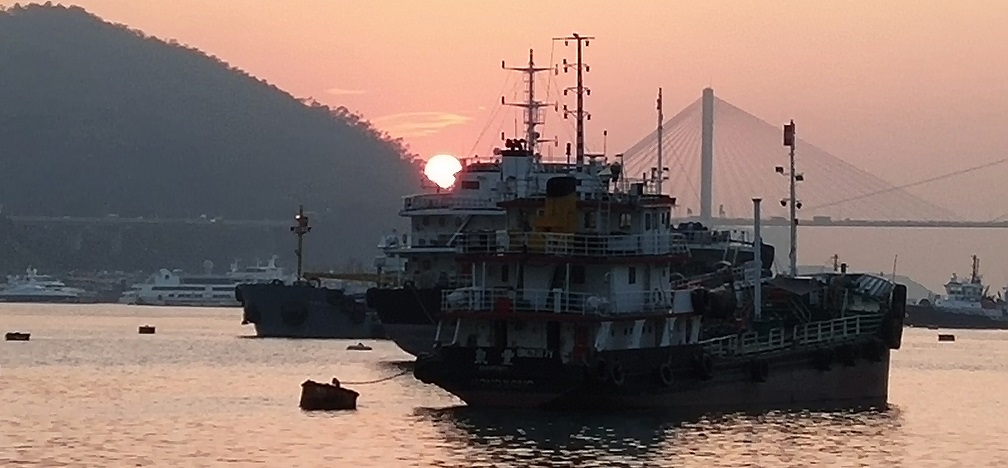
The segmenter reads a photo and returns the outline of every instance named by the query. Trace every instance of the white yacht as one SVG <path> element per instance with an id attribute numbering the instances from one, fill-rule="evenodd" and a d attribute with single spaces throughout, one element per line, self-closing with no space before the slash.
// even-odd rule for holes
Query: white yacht
<path id="1" fill-rule="evenodd" d="M 0 302 L 40 302 L 47 303 L 70 302 L 78 302 L 85 298 L 86 290 L 66 286 L 63 282 L 51 275 L 39 274 L 36 268 L 28 267 L 24 275 L 8 275 L 6 285 L 0 289 Z"/>
<path id="2" fill-rule="evenodd" d="M 150 305 L 221 307 L 240 306 L 235 296 L 235 287 L 240 284 L 249 283 L 289 283 L 295 280 L 295 275 L 285 274 L 283 269 L 275 265 L 277 257 L 273 256 L 267 265 L 258 265 L 239 268 L 237 262 L 232 263 L 230 271 L 224 274 L 212 274 L 212 262 L 208 261 L 204 262 L 205 274 L 186 274 L 177 269 L 171 271 L 163 268 L 153 274 L 143 283 L 136 284 L 122 295 L 119 302 L 127 304 Z"/>

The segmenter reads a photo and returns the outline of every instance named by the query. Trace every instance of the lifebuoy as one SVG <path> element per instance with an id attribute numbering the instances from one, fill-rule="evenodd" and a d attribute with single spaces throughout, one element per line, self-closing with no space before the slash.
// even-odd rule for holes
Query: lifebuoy
<path id="1" fill-rule="evenodd" d="M 309 280 L 309 285 L 315 288 L 320 288 L 321 286 L 321 279 L 319 278 L 311 278 L 313 279 Z"/>
<path id="2" fill-rule="evenodd" d="M 613 383 L 618 386 L 622 386 L 625 381 L 625 376 L 622 367 L 619 363 L 614 363 L 609 370 L 609 375 Z"/>
<path id="3" fill-rule="evenodd" d="M 303 304 L 292 301 L 282 305 L 281 308 L 281 317 L 284 322 L 285 323 L 292 326 L 300 326 L 306 321 L 308 314 L 307 307 Z"/>
<path id="4" fill-rule="evenodd" d="M 659 368 L 659 376 L 663 385 L 669 388 L 674 382 L 674 375 L 671 366 L 667 363 L 663 363 Z"/>

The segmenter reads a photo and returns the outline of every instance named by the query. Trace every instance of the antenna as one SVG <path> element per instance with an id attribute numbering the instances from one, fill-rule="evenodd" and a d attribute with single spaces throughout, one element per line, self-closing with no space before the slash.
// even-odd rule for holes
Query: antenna
<path id="1" fill-rule="evenodd" d="M 663 116 L 662 93 L 662 88 L 659 87 L 657 101 L 658 124 L 657 129 L 657 171 L 659 179 L 657 186 L 657 194 L 662 195 L 662 186 L 664 181 L 663 164 Z"/>
<path id="2" fill-rule="evenodd" d="M 535 129 L 536 125 L 540 125 L 544 123 L 541 119 L 540 108 L 550 105 L 548 103 L 535 100 L 535 91 L 534 89 L 535 73 L 550 70 L 550 67 L 534 67 L 533 50 L 529 49 L 529 60 L 527 66 L 523 67 L 507 67 L 504 61 L 502 61 L 502 68 L 509 70 L 522 72 L 525 76 L 526 86 L 526 98 L 525 102 L 517 103 L 507 103 L 502 95 L 501 104 L 524 108 L 524 123 L 526 127 L 526 140 L 528 143 L 528 147 L 534 154 L 539 141 L 539 134 Z"/>
<path id="3" fill-rule="evenodd" d="M 589 41 L 595 37 L 582 36 L 574 32 L 571 36 L 565 37 L 554 38 L 554 41 L 564 41 L 565 47 L 572 40 L 577 42 L 577 56 L 575 65 L 570 64 L 564 59 L 562 63 L 563 69 L 565 73 L 571 68 L 575 68 L 577 73 L 577 80 L 576 87 L 564 89 L 564 94 L 571 90 L 576 91 L 577 101 L 576 111 L 571 112 L 564 105 L 564 118 L 573 113 L 576 117 L 576 162 L 578 170 L 580 171 L 584 161 L 584 119 L 590 120 L 590 114 L 584 111 L 584 106 L 583 99 L 585 95 L 590 95 L 590 89 L 583 87 L 583 72 L 589 71 L 590 67 L 582 62 L 582 48 L 589 46 Z M 558 73 L 559 69 L 555 71 Z"/>

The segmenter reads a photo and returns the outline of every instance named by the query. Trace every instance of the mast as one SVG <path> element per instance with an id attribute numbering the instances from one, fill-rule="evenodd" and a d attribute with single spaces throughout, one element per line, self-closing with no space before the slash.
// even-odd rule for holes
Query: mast
<path id="1" fill-rule="evenodd" d="M 979 260 L 978 256 L 974 254 L 972 257 L 971 283 L 980 283 L 979 274 Z"/>
<path id="2" fill-rule="evenodd" d="M 657 133 L 657 171 L 658 175 L 657 188 L 657 194 L 662 195 L 662 186 L 664 181 L 663 164 L 663 117 L 662 94 L 662 90 L 659 86 L 657 101 L 658 120 Z"/>
<path id="3" fill-rule="evenodd" d="M 535 89 L 534 85 L 536 73 L 549 70 L 549 67 L 535 67 L 533 56 L 533 49 L 529 49 L 529 63 L 524 67 L 507 67 L 504 61 L 502 61 L 502 68 L 508 70 L 517 71 L 521 72 L 525 76 L 526 86 L 526 98 L 525 102 L 513 103 L 506 102 L 502 95 L 501 100 L 502 104 L 516 107 L 520 107 L 524 109 L 524 119 L 527 147 L 533 154 L 537 152 L 537 146 L 539 142 L 539 134 L 536 130 L 536 126 L 543 124 L 539 110 L 549 104 L 535 99 Z"/>
<path id="4" fill-rule="evenodd" d="M 569 111 L 565 105 L 563 110 L 565 119 L 571 113 L 575 114 L 576 122 L 576 164 L 579 172 L 584 164 L 584 119 L 590 120 L 590 114 L 584 111 L 584 95 L 590 95 L 590 89 L 583 87 L 583 72 L 589 71 L 590 67 L 583 63 L 583 47 L 587 47 L 594 37 L 582 36 L 574 32 L 571 36 L 566 37 L 554 38 L 554 41 L 564 40 L 564 46 L 569 45 L 569 41 L 576 41 L 577 47 L 576 64 L 570 65 L 565 58 L 562 63 L 565 74 L 570 67 L 576 69 L 577 82 L 575 87 L 565 89 L 564 94 L 571 90 L 575 91 L 577 99 L 577 106 L 574 112 Z"/>
<path id="5" fill-rule="evenodd" d="M 302 280 L 303 250 L 303 238 L 311 229 L 308 217 L 304 214 L 303 205 L 299 205 L 299 211 L 295 217 L 296 225 L 290 227 L 290 231 L 296 234 L 298 239 L 297 244 L 297 248 L 295 252 L 297 259 L 297 276 L 298 280 Z"/>
<path id="6" fill-rule="evenodd" d="M 789 172 L 785 174 L 783 166 L 778 166 L 775 168 L 777 173 L 789 176 L 789 199 L 782 200 L 781 203 L 789 206 L 790 226 L 790 250 L 789 254 L 790 266 L 790 276 L 797 276 L 797 260 L 796 256 L 797 248 L 797 228 L 798 222 L 796 210 L 801 208 L 801 202 L 796 199 L 796 183 L 803 181 L 803 174 L 796 173 L 795 164 L 795 148 L 796 144 L 795 127 L 793 120 L 783 126 L 783 140 L 784 146 L 790 147 L 789 154 Z"/>

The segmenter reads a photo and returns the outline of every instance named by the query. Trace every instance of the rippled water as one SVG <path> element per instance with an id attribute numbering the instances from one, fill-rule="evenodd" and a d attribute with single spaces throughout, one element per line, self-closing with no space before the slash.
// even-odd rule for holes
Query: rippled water
<path id="1" fill-rule="evenodd" d="M 362 392 L 356 412 L 304 413 L 296 407 L 304 379 L 362 381 L 393 375 L 407 368 L 407 355 L 388 342 L 372 342 L 373 352 L 346 351 L 347 341 L 246 339 L 252 330 L 241 326 L 238 309 L 185 309 L 92 305 L 84 306 L 0 305 L 0 331 L 31 331 L 31 342 L 0 342 L 0 466 L 306 466 L 554 466 L 558 467 L 667 466 L 1008 466 L 1008 332 L 956 331 L 956 343 L 937 343 L 934 330 L 906 331 L 903 348 L 894 354 L 890 388 L 891 409 L 877 412 L 734 415 L 684 420 L 654 412 L 593 415 L 559 413 L 469 410 L 453 397 L 405 376 L 374 385 L 348 385 Z M 137 335 L 138 325 L 157 325 L 157 335 Z"/>

